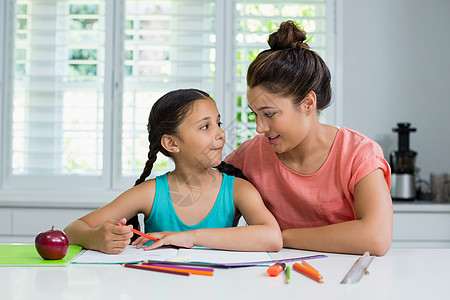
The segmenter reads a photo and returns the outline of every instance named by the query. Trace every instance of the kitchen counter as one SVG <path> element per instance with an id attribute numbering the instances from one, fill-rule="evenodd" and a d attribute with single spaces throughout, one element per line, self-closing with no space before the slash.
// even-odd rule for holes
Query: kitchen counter
<path id="1" fill-rule="evenodd" d="M 397 212 L 450 212 L 450 203 L 440 203 L 429 201 L 423 201 L 416 200 L 412 201 L 393 201 L 393 207 L 394 213 Z"/>

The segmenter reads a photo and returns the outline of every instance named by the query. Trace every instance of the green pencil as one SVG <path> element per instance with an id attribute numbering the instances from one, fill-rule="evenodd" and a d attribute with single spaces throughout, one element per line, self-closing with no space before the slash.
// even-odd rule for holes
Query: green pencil
<path id="1" fill-rule="evenodd" d="M 290 280 L 290 269 L 288 265 L 286 268 L 286 284 L 289 284 Z"/>

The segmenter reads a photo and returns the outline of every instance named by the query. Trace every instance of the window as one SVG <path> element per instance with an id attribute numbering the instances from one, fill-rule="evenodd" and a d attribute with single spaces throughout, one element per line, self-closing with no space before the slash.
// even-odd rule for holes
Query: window
<path id="1" fill-rule="evenodd" d="M 30 187 L 37 187 L 51 183 L 56 186 L 64 185 L 76 177 L 85 185 L 98 186 L 104 177 L 105 156 L 103 151 L 106 145 L 104 135 L 106 109 L 105 104 L 105 6 L 103 1 L 18 1 L 10 9 L 14 10 L 14 30 L 6 33 L 9 47 L 6 51 L 7 59 L 11 64 L 7 66 L 9 82 L 5 86 L 7 93 L 5 98 L 7 110 L 10 114 L 5 116 L 7 123 L 5 150 L 6 185 Z"/>
<path id="2" fill-rule="evenodd" d="M 330 48 L 329 21 L 331 1 L 321 0 L 298 1 L 152 0 L 58 0 L 18 0 L 2 1 L 1 38 L 1 138 L 0 189 L 47 189 L 120 190 L 131 186 L 140 174 L 147 157 L 148 147 L 146 127 L 148 115 L 152 105 L 162 94 L 174 89 L 192 87 L 204 90 L 213 96 L 223 116 L 227 139 L 227 153 L 255 134 L 255 122 L 247 108 L 245 75 L 248 66 L 260 51 L 267 48 L 267 35 L 277 29 L 282 21 L 290 19 L 302 24 L 311 37 L 310 46 L 326 59 Z M 154 168 L 157 175 L 173 167 L 170 159 L 160 156 Z"/>
<path id="3" fill-rule="evenodd" d="M 236 121 L 233 126 L 234 134 L 232 135 L 233 141 L 232 149 L 255 135 L 255 131 L 256 125 L 254 116 L 248 108 L 248 104 L 246 100 L 246 71 L 251 63 L 261 51 L 268 48 L 267 42 L 267 38 L 269 34 L 277 30 L 281 22 L 287 20 L 294 20 L 303 27 L 311 39 L 308 42 L 311 48 L 324 58 L 326 57 L 326 5 L 325 1 L 237 1 L 234 14 L 235 16 L 235 41 L 234 54 L 236 55 L 234 71 L 235 73 L 234 86 L 235 112 Z"/>
<path id="4" fill-rule="evenodd" d="M 147 157 L 148 147 L 146 126 L 149 112 L 152 105 L 157 99 L 167 92 L 174 89 L 195 87 L 208 92 L 213 96 L 214 92 L 215 32 L 214 22 L 215 12 L 215 1 L 139 1 L 125 1 L 124 56 L 124 75 L 122 99 L 122 129 L 121 168 L 123 176 L 131 176 L 135 177 L 141 173 Z M 154 167 L 156 173 L 165 171 L 171 167 L 171 160 L 160 154 L 157 163 Z"/>

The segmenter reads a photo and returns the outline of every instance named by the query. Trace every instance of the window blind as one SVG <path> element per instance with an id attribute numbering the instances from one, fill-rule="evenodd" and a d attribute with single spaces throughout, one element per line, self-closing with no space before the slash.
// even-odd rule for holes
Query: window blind
<path id="1" fill-rule="evenodd" d="M 104 1 L 38 1 L 17 1 L 15 7 L 15 33 L 13 58 L 14 62 L 12 101 L 12 146 L 11 161 L 12 175 L 56 175 L 71 174 L 100 175 L 103 168 L 103 105 L 104 55 L 105 51 L 104 38 Z"/>
<path id="2" fill-rule="evenodd" d="M 124 50 L 125 49 L 123 106 L 122 143 L 122 172 L 123 176 L 140 174 L 147 159 L 148 143 L 146 127 L 150 110 L 154 102 L 164 94 L 171 90 L 183 88 L 198 88 L 214 95 L 215 71 L 215 29 L 214 25 L 215 7 L 215 1 L 189 1 L 184 0 L 172 1 L 126 1 Z M 173 167 L 171 160 L 159 154 L 158 159 L 154 166 L 153 175 L 157 175 Z"/>

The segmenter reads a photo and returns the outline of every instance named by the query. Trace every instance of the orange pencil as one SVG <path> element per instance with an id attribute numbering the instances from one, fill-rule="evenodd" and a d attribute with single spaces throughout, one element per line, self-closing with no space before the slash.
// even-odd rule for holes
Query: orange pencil
<path id="1" fill-rule="evenodd" d="M 166 270 L 174 271 L 179 272 L 183 272 L 198 275 L 213 276 L 213 272 L 207 271 L 195 270 L 189 269 L 189 270 L 181 268 L 177 268 L 176 266 L 169 266 L 169 265 L 166 267 L 156 266 L 144 264 L 139 264 L 139 266 L 151 269 Z"/>
<path id="2" fill-rule="evenodd" d="M 323 276 L 312 270 L 300 264 L 296 263 L 294 263 L 293 268 L 298 272 L 320 283 L 323 283 Z"/>
<path id="3" fill-rule="evenodd" d="M 144 233 L 137 230 L 133 228 L 132 231 L 133 232 L 137 234 L 147 238 L 153 241 L 158 241 L 158 239 Z M 117 225 L 122 226 L 127 226 L 127 225 L 120 223 L 116 223 Z"/>
<path id="4" fill-rule="evenodd" d="M 176 271 L 170 270 L 165 270 L 161 269 L 147 268 L 143 266 L 135 264 L 123 264 L 124 267 L 138 269 L 151 271 L 158 272 L 173 274 L 186 276 L 190 276 L 192 274 L 185 272 Z"/>
<path id="5" fill-rule="evenodd" d="M 310 269 L 314 271 L 319 275 L 321 275 L 318 270 L 317 270 L 307 262 L 304 260 L 301 261 L 303 265 Z"/>

